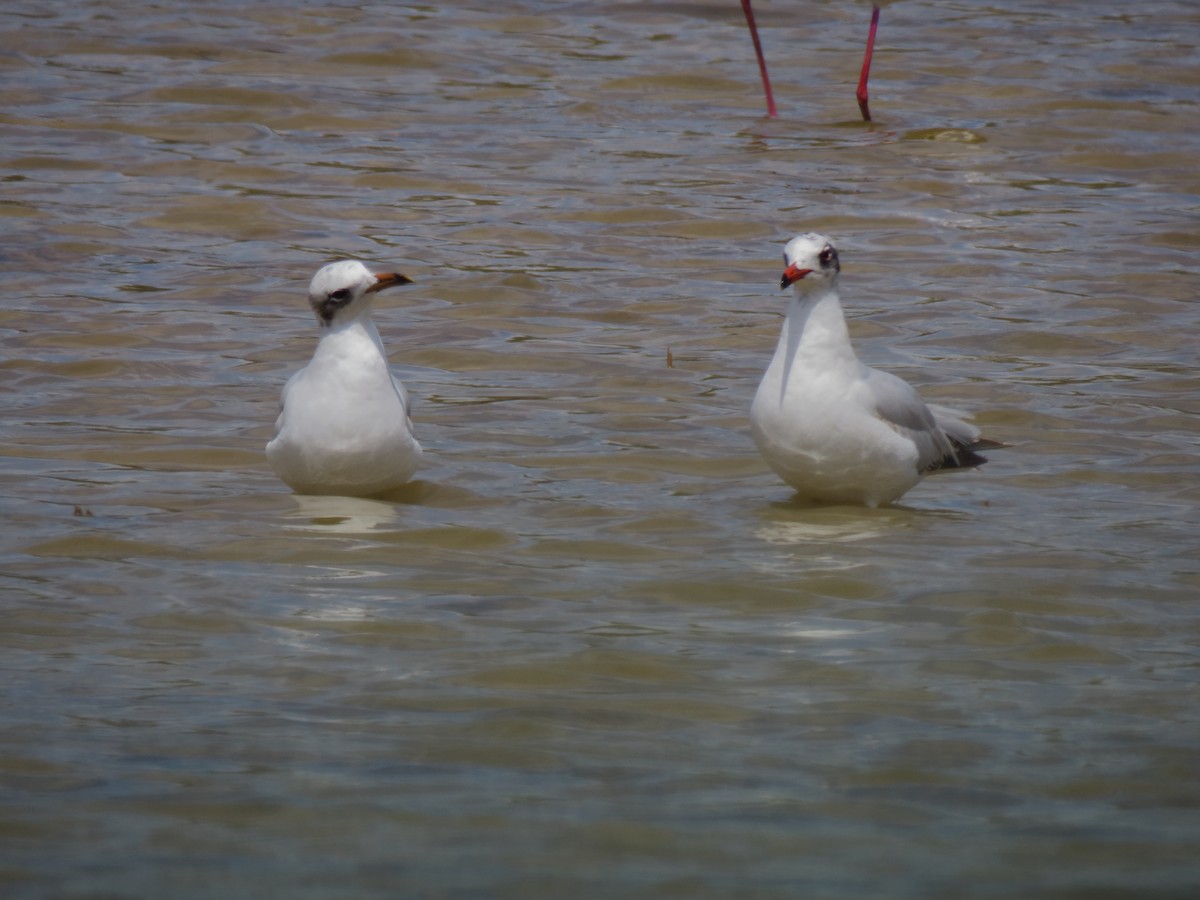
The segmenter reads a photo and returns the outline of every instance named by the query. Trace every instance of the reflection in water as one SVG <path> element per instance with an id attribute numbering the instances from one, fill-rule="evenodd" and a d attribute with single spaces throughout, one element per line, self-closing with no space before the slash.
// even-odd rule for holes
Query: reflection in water
<path id="1" fill-rule="evenodd" d="M 780 545 L 836 543 L 866 541 L 881 537 L 886 532 L 877 528 L 864 528 L 862 521 L 823 522 L 807 521 L 776 521 L 762 526 L 755 530 L 755 535 L 768 543 Z"/>
<path id="2" fill-rule="evenodd" d="M 292 495 L 296 508 L 285 515 L 285 530 L 340 534 L 365 534 L 398 524 L 402 520 L 397 505 L 384 501 L 349 497 Z"/>

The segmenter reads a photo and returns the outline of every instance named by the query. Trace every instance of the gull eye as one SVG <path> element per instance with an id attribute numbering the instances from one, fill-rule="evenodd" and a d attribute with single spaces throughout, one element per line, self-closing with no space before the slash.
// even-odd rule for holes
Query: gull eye
<path id="1" fill-rule="evenodd" d="M 345 288 L 334 291 L 329 295 L 330 299 L 341 302 L 345 302 L 350 300 L 352 296 L 351 290 Z"/>
<path id="2" fill-rule="evenodd" d="M 833 249 L 827 246 L 820 253 L 818 258 L 822 266 L 828 266 L 834 257 Z"/>

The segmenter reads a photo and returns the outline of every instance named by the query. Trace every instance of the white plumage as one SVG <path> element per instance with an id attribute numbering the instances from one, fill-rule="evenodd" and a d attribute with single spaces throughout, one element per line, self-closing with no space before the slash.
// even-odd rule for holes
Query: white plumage
<path id="1" fill-rule="evenodd" d="M 308 298 L 322 331 L 312 360 L 285 383 L 275 437 L 266 446 L 267 459 L 280 478 L 297 493 L 371 496 L 401 485 L 413 477 L 423 453 L 412 432 L 407 391 L 401 382 L 392 375 L 380 337 L 369 313 L 375 292 L 411 281 L 399 273 L 374 274 L 359 261 L 340 261 L 323 266 L 312 279 Z"/>
<path id="2" fill-rule="evenodd" d="M 919 481 L 922 475 L 937 469 L 974 467 L 986 461 L 974 451 L 1000 445 L 981 439 L 979 430 L 943 407 L 927 406 L 911 386 L 895 376 L 863 365 L 851 345 L 837 290 L 840 267 L 837 250 L 827 236 L 811 233 L 797 236 L 785 247 L 782 287 L 795 286 L 776 351 L 755 396 L 751 410 L 752 434 L 764 459 L 779 476 L 796 490 L 799 499 L 822 503 L 860 504 L 872 507 L 893 503 Z"/>

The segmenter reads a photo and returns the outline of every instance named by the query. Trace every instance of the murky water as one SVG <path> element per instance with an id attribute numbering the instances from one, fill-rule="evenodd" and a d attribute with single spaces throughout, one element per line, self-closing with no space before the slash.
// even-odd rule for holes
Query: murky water
<path id="1" fill-rule="evenodd" d="M 3 342 L 3 709 L 0 879 L 7 897 L 1007 897 L 1192 896 L 1200 881 L 1198 313 L 1200 13 L 1192 3 L 899 2 L 883 12 L 868 126 L 853 101 L 867 6 L 759 0 L 757 11 L 783 115 L 767 121 L 737 2 L 440 4 L 17 2 L 2 10 Z M 752 448 L 746 410 L 780 327 L 779 251 L 797 230 L 827 231 L 842 247 L 844 296 L 859 351 L 1012 444 L 978 472 L 931 478 L 889 510 L 797 507 Z M 303 291 L 319 263 L 351 255 L 418 280 L 382 300 L 376 321 L 410 389 L 427 462 L 416 483 L 387 501 L 292 497 L 262 458 L 285 377 L 306 361 L 316 336 Z"/>

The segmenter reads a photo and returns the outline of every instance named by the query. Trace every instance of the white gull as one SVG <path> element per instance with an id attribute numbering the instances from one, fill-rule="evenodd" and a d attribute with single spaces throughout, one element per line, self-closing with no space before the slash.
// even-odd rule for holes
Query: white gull
<path id="1" fill-rule="evenodd" d="M 837 289 L 840 265 L 836 248 L 827 236 L 812 233 L 795 236 L 785 247 L 782 287 L 795 287 L 777 347 L 751 406 L 752 434 L 763 457 L 773 470 L 797 492 L 797 499 L 818 503 L 857 504 L 874 507 L 892 503 L 933 470 L 976 467 L 987 460 L 976 451 L 1002 445 L 981 438 L 979 430 L 945 408 L 926 405 L 913 387 L 894 375 L 867 367 L 858 359 L 851 345 Z"/>
<path id="2" fill-rule="evenodd" d="M 323 266 L 311 281 L 308 299 L 320 326 L 320 338 L 310 363 L 291 377 L 284 387 L 275 436 L 266 446 L 267 459 L 280 478 L 297 493 L 369 497 L 404 484 L 415 474 L 423 452 L 412 431 L 407 390 L 390 370 L 382 341 L 369 313 L 375 292 L 411 281 L 399 273 L 374 274 L 359 261 L 345 260 Z"/>

